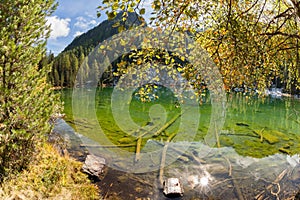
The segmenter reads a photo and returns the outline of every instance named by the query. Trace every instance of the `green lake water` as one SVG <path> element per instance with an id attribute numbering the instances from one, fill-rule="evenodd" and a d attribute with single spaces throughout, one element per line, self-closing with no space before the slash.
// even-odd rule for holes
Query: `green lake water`
<path id="1" fill-rule="evenodd" d="M 86 89 L 80 90 L 74 95 L 72 90 L 62 90 L 62 98 L 64 105 L 65 119 L 56 121 L 55 131 L 60 133 L 74 143 L 72 148 L 76 149 L 86 147 L 85 152 L 103 157 L 107 160 L 108 171 L 99 185 L 103 194 L 121 199 L 169 199 L 162 194 L 161 178 L 165 180 L 170 177 L 178 177 L 184 188 L 184 195 L 181 199 L 292 199 L 299 194 L 300 176 L 300 126 L 299 122 L 300 100 L 288 98 L 281 99 L 249 97 L 239 94 L 228 94 L 223 109 L 217 109 L 217 113 L 212 114 L 215 110 L 209 95 L 202 98 L 202 104 L 197 106 L 188 102 L 181 104 L 169 89 L 158 90 L 156 94 L 161 98 L 154 101 L 143 103 L 132 94 L 127 99 L 114 94 L 114 89 L 110 88 L 95 91 Z M 206 139 L 212 129 L 219 133 L 220 149 L 214 144 L 209 146 Z M 135 153 L 140 142 L 141 155 L 138 159 Z M 211 127 L 220 125 L 217 129 Z M 162 173 L 162 162 L 164 165 Z M 204 185 L 202 179 L 206 180 Z M 213 118 L 215 123 L 211 123 Z M 142 135 L 142 139 L 137 139 Z"/>
<path id="2" fill-rule="evenodd" d="M 227 98 L 224 120 L 226 121 L 220 131 L 220 143 L 221 147 L 229 146 L 234 148 L 240 155 L 260 158 L 279 153 L 288 154 L 292 155 L 300 152 L 300 101 L 296 99 L 286 98 L 281 99 L 267 98 L 247 97 L 242 94 L 229 94 Z M 113 144 L 118 145 L 122 145 L 135 143 L 136 139 L 141 133 L 135 132 L 141 126 L 150 129 L 152 134 L 181 112 L 182 105 L 178 103 L 172 92 L 166 89 L 162 90 L 158 93 L 159 99 L 154 101 L 143 103 L 133 96 L 128 107 L 129 111 L 129 115 L 118 113 L 125 111 L 112 110 L 112 88 L 106 88 L 95 91 L 84 91 L 77 101 L 80 105 L 80 114 L 76 114 L 75 120 L 72 111 L 72 90 L 62 90 L 62 99 L 64 102 L 64 111 L 67 117 L 65 120 L 81 134 L 97 142 L 101 143 L 103 137 L 99 135 L 99 124 L 107 139 Z M 207 133 L 210 125 L 212 106 L 210 101 L 208 94 L 199 107 L 199 122 L 195 131 L 185 127 L 185 134 L 181 137 L 179 136 L 174 139 L 177 141 L 202 141 Z M 142 146 L 145 145 L 148 139 L 152 139 L 160 141 L 166 141 L 168 137 L 180 129 L 181 116 L 176 121 L 163 131 L 157 136 L 150 134 L 145 135 L 142 140 Z M 128 120 L 129 117 L 136 125 L 125 127 Z M 135 146 L 123 148 L 127 151 L 135 151 Z M 193 127 L 196 122 L 192 115 L 191 119 Z M 126 104 L 126 102 L 118 102 L 113 105 L 119 105 Z M 116 123 L 116 119 L 122 122 L 120 127 L 119 123 Z M 184 120 L 189 120 L 187 114 Z M 193 132 L 190 137 L 188 132 Z"/>

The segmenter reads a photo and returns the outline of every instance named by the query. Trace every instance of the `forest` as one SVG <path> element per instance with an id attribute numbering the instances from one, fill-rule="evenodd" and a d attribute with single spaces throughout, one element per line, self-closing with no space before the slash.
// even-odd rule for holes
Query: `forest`
<path id="1" fill-rule="evenodd" d="M 158 17 L 152 17 L 146 22 L 143 16 L 147 7 L 139 1 L 123 1 L 118 4 L 104 1 L 104 5 L 99 7 L 99 13 L 103 10 L 107 12 L 108 20 L 79 37 L 75 38 L 73 42 L 66 47 L 64 51 L 55 57 L 51 54 L 44 58 L 44 63 L 52 63 L 52 70 L 48 77 L 54 86 L 67 87 L 73 87 L 76 74 L 84 60 L 90 67 L 101 68 L 96 61 L 88 60 L 87 56 L 97 45 L 107 38 L 131 27 L 141 25 L 151 27 L 158 27 L 163 31 L 169 29 L 180 32 L 188 32 L 199 46 L 208 52 L 218 67 L 223 79 L 226 90 L 230 91 L 236 88 L 241 88 L 245 91 L 255 90 L 262 91 L 267 88 L 274 87 L 283 88 L 286 93 L 294 94 L 299 93 L 298 85 L 299 79 L 299 3 L 292 1 L 271 1 L 267 0 L 261 1 L 241 1 L 230 0 L 226 1 L 200 2 L 190 1 L 186 2 L 180 1 L 174 3 L 166 1 L 152 1 L 152 14 Z M 101 77 L 97 77 L 100 85 L 104 81 L 106 85 L 112 85 L 113 73 L 117 71 L 115 65 Z M 183 72 L 191 70 L 191 66 L 185 65 Z M 90 76 L 86 67 L 85 78 Z M 194 79 L 195 75 L 190 74 L 190 78 Z"/>

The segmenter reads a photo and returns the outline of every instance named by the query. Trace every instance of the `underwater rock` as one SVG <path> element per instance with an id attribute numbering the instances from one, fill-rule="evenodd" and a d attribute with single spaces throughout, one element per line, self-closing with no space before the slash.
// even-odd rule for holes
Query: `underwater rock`
<path id="1" fill-rule="evenodd" d="M 85 162 L 82 168 L 84 172 L 92 176 L 94 176 L 98 177 L 102 174 L 103 170 L 104 167 L 106 163 L 104 158 L 93 155 L 87 155 Z"/>
<path id="2" fill-rule="evenodd" d="M 163 192 L 165 196 L 170 197 L 178 197 L 183 196 L 183 191 L 184 193 L 182 185 L 179 180 L 178 178 L 169 178 L 162 184 L 164 184 L 164 188 Z"/>

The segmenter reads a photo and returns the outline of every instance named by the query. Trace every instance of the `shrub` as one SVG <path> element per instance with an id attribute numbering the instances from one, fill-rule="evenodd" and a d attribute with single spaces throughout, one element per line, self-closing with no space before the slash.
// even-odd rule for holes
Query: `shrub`
<path id="1" fill-rule="evenodd" d="M 72 199 L 77 200 L 89 200 L 100 199 L 98 189 L 95 185 L 91 184 L 86 175 L 81 172 L 82 163 L 76 161 L 68 157 L 61 157 L 55 149 L 49 144 L 45 144 L 40 149 L 40 153 L 37 155 L 36 160 L 29 165 L 28 169 L 19 174 L 14 176 L 11 180 L 5 181 L 0 186 L 0 199 L 23 199 L 21 200 L 30 199 L 52 199 L 67 200 Z"/>

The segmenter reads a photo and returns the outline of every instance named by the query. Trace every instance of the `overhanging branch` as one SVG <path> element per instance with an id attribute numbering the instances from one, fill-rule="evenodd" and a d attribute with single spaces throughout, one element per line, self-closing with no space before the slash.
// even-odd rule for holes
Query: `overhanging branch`
<path id="1" fill-rule="evenodd" d="M 275 32 L 272 32 L 259 34 L 261 35 L 274 36 L 279 35 L 289 37 L 300 39 L 300 35 L 296 34 L 292 34 L 286 33 L 279 31 Z"/>

